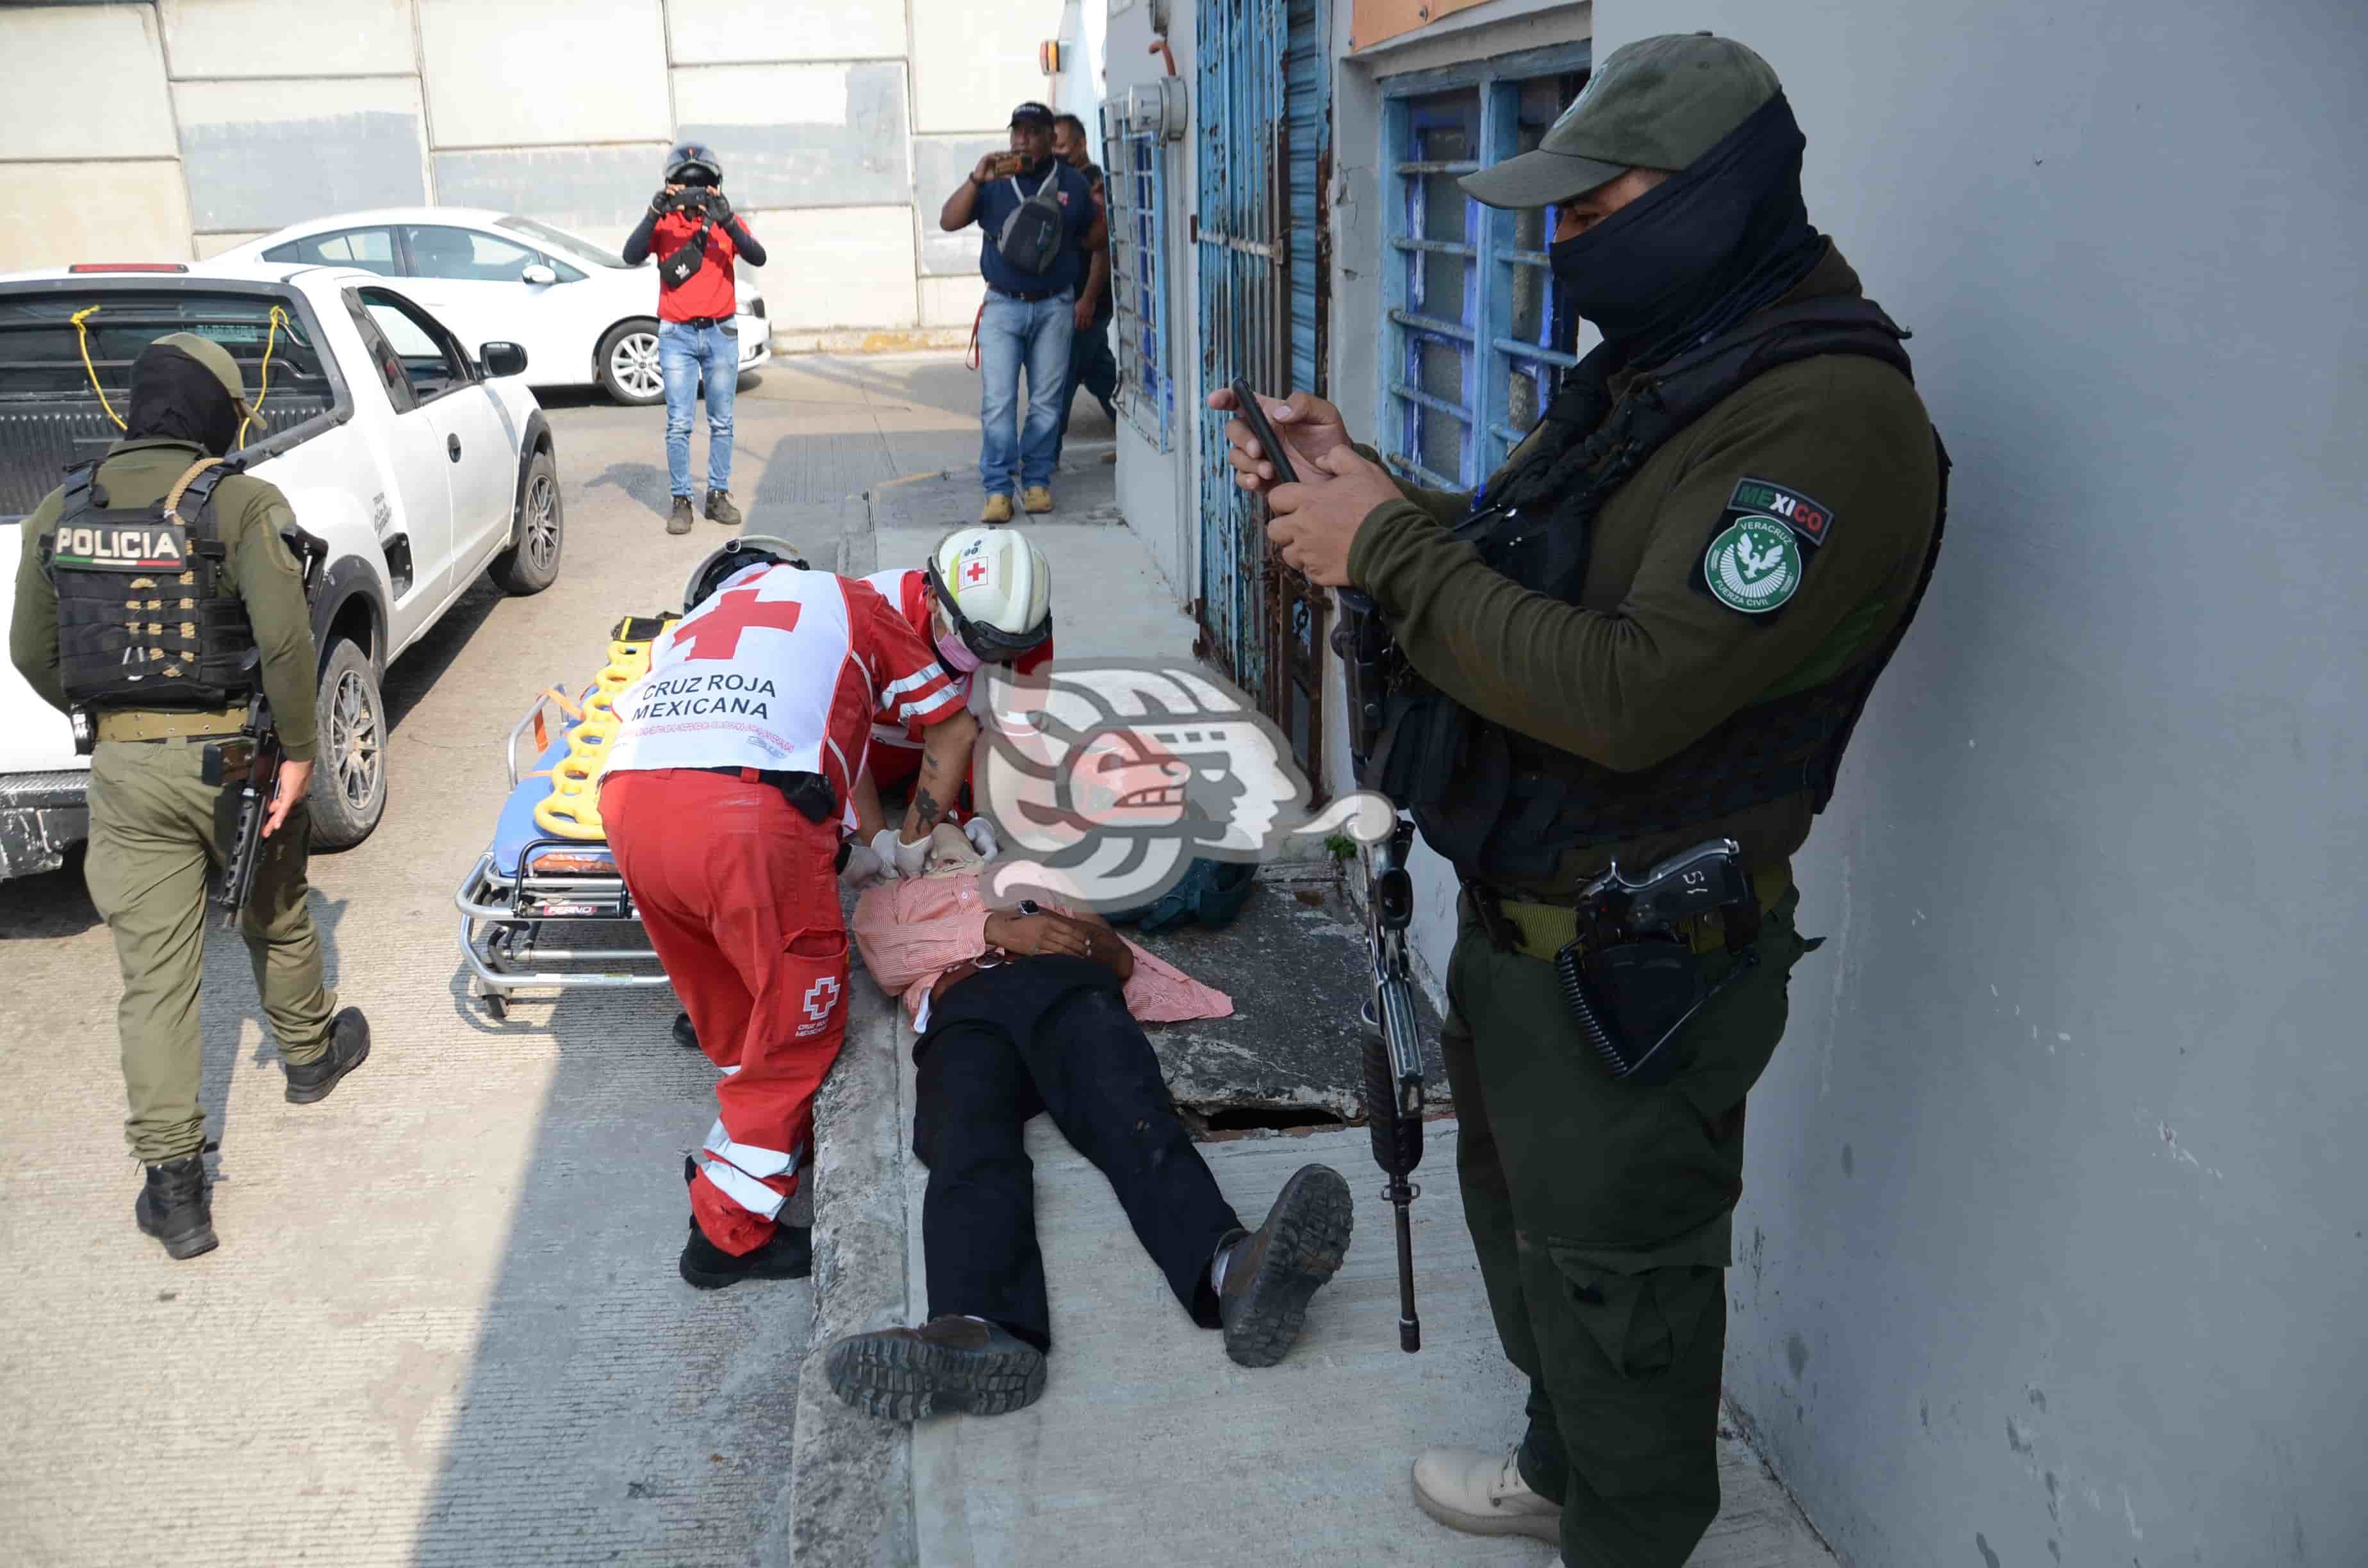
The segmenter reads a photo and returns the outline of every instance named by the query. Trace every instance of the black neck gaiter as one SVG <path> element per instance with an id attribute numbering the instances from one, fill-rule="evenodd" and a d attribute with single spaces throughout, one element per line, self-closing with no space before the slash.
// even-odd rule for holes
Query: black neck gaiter
<path id="1" fill-rule="evenodd" d="M 169 438 L 194 442 L 213 457 L 226 456 L 235 440 L 242 413 L 221 381 L 188 354 L 170 345 L 153 344 L 135 359 L 131 382 L 125 435 L 129 439 Z"/>
<path id="2" fill-rule="evenodd" d="M 1789 290 L 1823 254 L 1825 240 L 1808 222 L 1799 181 L 1805 140 L 1781 92 L 1691 165 L 1586 232 L 1549 247 L 1554 274 L 1571 310 L 1598 327 L 1622 364 L 1649 366 L 1711 337 Z"/>

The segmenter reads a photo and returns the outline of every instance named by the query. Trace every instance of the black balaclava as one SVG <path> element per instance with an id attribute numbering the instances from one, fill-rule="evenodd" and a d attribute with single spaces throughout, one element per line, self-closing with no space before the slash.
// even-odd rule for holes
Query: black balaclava
<path id="1" fill-rule="evenodd" d="M 235 441 L 243 414 L 220 379 L 189 355 L 170 345 L 156 342 L 144 350 L 133 363 L 125 437 L 135 439 L 167 438 L 193 442 L 213 457 L 226 456 Z"/>
<path id="2" fill-rule="evenodd" d="M 1826 240 L 1808 222 L 1799 182 L 1805 141 L 1784 97 L 1780 92 L 1685 169 L 1585 232 L 1550 245 L 1553 272 L 1571 309 L 1599 328 L 1620 363 L 1648 367 L 1708 338 L 1788 291 L 1824 254 Z"/>

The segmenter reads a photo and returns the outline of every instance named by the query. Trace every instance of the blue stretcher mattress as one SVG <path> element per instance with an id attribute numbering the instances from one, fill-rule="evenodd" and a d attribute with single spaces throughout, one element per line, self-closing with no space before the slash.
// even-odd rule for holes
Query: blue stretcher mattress
<path id="1" fill-rule="evenodd" d="M 551 780 L 547 773 L 567 752 L 567 733 L 564 730 L 535 761 L 531 776 L 523 778 L 508 795 L 495 826 L 491 851 L 496 872 L 513 880 L 521 874 L 520 859 L 530 844 L 558 839 L 535 821 L 534 809 L 550 795 Z M 609 856 L 603 840 L 559 840 L 574 852 Z"/>

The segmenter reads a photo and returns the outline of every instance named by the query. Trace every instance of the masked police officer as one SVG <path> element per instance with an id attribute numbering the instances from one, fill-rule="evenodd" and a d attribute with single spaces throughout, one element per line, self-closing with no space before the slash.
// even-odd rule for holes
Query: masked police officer
<path id="1" fill-rule="evenodd" d="M 314 652 L 299 565 L 280 534 L 295 518 L 274 485 L 221 468 L 249 413 L 237 365 L 221 345 L 188 333 L 159 337 L 134 362 L 123 438 L 100 461 L 77 467 L 24 523 L 10 642 L 11 661 L 45 701 L 94 722 L 86 882 L 115 939 L 123 985 L 119 1015 L 131 1149 L 146 1169 L 134 1219 L 176 1259 L 215 1247 L 204 1154 L 199 1016 L 208 866 L 222 859 L 225 826 L 235 815 L 235 744 L 257 675 L 286 751 L 265 827 L 265 849 L 241 923 L 267 1017 L 285 1059 L 287 1100 L 317 1102 L 369 1054 L 369 1028 L 359 1008 L 337 1009 L 324 984 L 319 942 L 305 903 L 309 821 L 303 802 L 316 753 Z M 154 560 L 180 556 L 184 568 L 126 572 L 117 542 L 139 539 Z"/>
<path id="2" fill-rule="evenodd" d="M 1743 46 L 1704 34 L 1649 38 L 1613 52 L 1535 150 L 1463 180 L 1485 205 L 1554 210 L 1552 267 L 1565 301 L 1605 339 L 1563 382 L 1543 423 L 1472 497 L 1401 485 L 1349 441 L 1336 409 L 1304 394 L 1264 406 L 1304 483 L 1283 485 L 1241 419 L 1228 426 L 1238 483 L 1269 494 L 1269 535 L 1289 564 L 1368 596 L 1395 645 L 1372 770 L 1463 880 L 1443 1046 L 1461 1127 L 1457 1159 L 1466 1211 L 1504 1350 L 1531 1381 L 1528 1434 L 1511 1455 L 1435 1449 L 1414 1465 L 1416 1500 L 1453 1528 L 1555 1540 L 1573 1568 L 1680 1564 L 1718 1510 L 1715 1440 L 1733 1210 L 1741 1188 L 1745 1099 L 1784 1028 L 1787 973 L 1803 952 L 1789 863 L 1827 800 L 1850 727 L 1918 603 L 1938 549 L 1944 462 L 1892 324 L 1805 214 L 1799 181 L 1804 140 L 1769 65 Z M 1580 895 L 1615 861 L 1632 876 L 1688 847 L 1733 839 L 1724 903 L 1658 930 L 1625 929 L 1635 907 Z M 1559 982 L 1566 968 L 1589 1015 L 1612 1025 L 1590 1033 Z"/>

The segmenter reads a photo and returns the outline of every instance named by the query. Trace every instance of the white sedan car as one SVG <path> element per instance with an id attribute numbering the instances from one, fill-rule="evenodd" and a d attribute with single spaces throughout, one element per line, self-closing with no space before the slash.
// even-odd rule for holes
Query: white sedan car
<path id="1" fill-rule="evenodd" d="M 527 382 L 536 388 L 598 384 L 620 403 L 651 404 L 664 398 L 657 350 L 658 281 L 652 264 L 634 268 L 603 246 L 529 218 L 474 208 L 423 207 L 345 213 L 293 225 L 222 254 L 199 269 L 311 262 L 382 275 L 452 328 L 461 342 L 514 341 L 528 350 Z M 769 359 L 769 329 L 762 299 L 744 278 L 737 282 L 737 318 L 743 372 Z"/>

